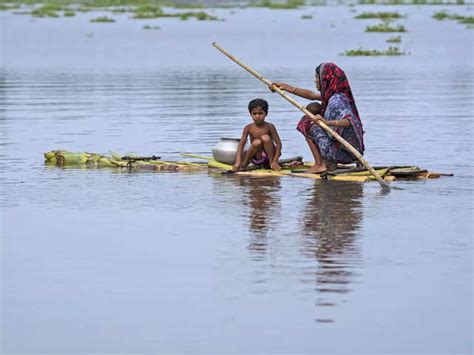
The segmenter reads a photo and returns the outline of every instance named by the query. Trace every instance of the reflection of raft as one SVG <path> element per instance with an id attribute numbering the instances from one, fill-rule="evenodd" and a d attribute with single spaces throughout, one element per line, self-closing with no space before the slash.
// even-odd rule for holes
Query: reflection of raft
<path id="1" fill-rule="evenodd" d="M 188 154 L 182 156 L 208 161 L 197 163 L 182 161 L 176 162 L 159 160 L 159 157 L 145 157 L 123 156 L 112 152 L 110 156 L 93 153 L 74 153 L 62 150 L 45 152 L 46 164 L 60 166 L 99 168 L 105 167 L 120 168 L 136 171 L 144 170 L 155 171 L 169 171 L 180 172 L 205 170 L 209 168 L 222 172 L 231 172 L 232 166 L 218 162 L 211 157 Z M 305 163 L 301 166 L 295 167 L 283 165 L 282 171 L 274 171 L 267 169 L 256 169 L 245 171 L 240 171 L 234 174 L 248 176 L 290 176 L 317 179 L 360 182 L 375 180 L 371 173 L 366 170 L 347 165 L 338 165 L 337 169 L 328 173 L 318 174 L 310 174 L 305 172 L 312 164 Z M 415 166 L 387 166 L 385 167 L 375 167 L 376 171 L 387 181 L 392 181 L 400 179 L 411 179 L 416 180 L 420 179 L 437 178 L 441 176 L 451 176 L 452 174 L 433 173 Z"/>

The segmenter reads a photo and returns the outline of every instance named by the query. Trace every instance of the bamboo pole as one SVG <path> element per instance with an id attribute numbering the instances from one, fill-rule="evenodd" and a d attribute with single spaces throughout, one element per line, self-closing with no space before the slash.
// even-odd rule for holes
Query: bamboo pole
<path id="1" fill-rule="evenodd" d="M 274 86 L 272 82 L 267 79 L 250 67 L 236 58 L 225 50 L 217 43 L 213 41 L 212 45 L 221 52 L 265 84 L 271 89 L 275 91 L 288 101 L 314 120 L 317 118 L 302 105 L 278 87 Z M 358 160 L 375 178 L 384 189 L 389 189 L 390 187 L 388 183 L 376 172 L 359 152 L 331 128 L 321 121 L 317 121 L 317 124 L 333 137 L 350 152 L 355 156 Z"/>

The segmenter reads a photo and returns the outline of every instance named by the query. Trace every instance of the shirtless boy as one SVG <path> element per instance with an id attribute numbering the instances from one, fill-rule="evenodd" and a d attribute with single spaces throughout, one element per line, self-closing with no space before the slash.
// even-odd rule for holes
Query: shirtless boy
<path id="1" fill-rule="evenodd" d="M 236 159 L 233 169 L 235 171 L 245 168 L 251 162 L 256 165 L 261 165 L 268 166 L 273 170 L 280 170 L 281 168 L 278 162 L 281 153 L 282 145 L 279 136 L 275 127 L 272 123 L 265 121 L 268 111 L 268 102 L 262 99 L 255 99 L 249 102 L 248 109 L 253 121 L 244 127 L 241 139 L 238 147 Z M 251 145 L 242 162 L 241 160 L 243 150 L 249 136 Z"/>

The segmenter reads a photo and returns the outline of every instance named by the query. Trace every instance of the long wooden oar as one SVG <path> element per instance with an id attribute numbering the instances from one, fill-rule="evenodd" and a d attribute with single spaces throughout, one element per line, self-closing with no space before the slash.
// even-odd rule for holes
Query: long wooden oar
<path id="1" fill-rule="evenodd" d="M 273 85 L 273 83 L 245 64 L 223 49 L 220 45 L 213 41 L 212 45 L 229 58 L 254 76 L 260 80 L 270 88 L 280 94 L 284 98 L 302 111 L 314 120 L 317 118 L 302 105 L 279 88 Z M 337 133 L 327 125 L 321 121 L 317 121 L 317 124 L 333 137 L 359 160 L 359 161 L 376 179 L 383 188 L 388 189 L 390 188 L 389 184 L 385 181 L 382 178 L 369 164 L 361 154 L 350 144 Z"/>

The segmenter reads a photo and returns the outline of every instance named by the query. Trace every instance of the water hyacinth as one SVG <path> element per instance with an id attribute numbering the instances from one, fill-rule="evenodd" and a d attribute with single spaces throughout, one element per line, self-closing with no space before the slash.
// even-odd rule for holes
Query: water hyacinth
<path id="1" fill-rule="evenodd" d="M 133 18 L 138 19 L 149 19 L 156 18 L 164 16 L 164 12 L 161 8 L 161 7 L 154 5 L 143 5 L 134 9 L 134 14 Z"/>
<path id="2" fill-rule="evenodd" d="M 56 18 L 59 17 L 58 11 L 62 11 L 62 6 L 58 4 L 50 3 L 48 3 L 32 11 L 31 14 L 34 17 L 52 17 Z"/>
<path id="3" fill-rule="evenodd" d="M 98 17 L 90 20 L 90 22 L 97 23 L 110 23 L 115 22 L 115 20 L 106 16 L 101 16 L 103 17 Z"/>
<path id="4" fill-rule="evenodd" d="M 404 26 L 399 24 L 397 25 L 391 25 L 389 21 L 382 21 L 384 22 L 371 26 L 367 26 L 366 30 L 364 31 L 369 32 L 406 32 L 406 30 Z"/>
<path id="5" fill-rule="evenodd" d="M 373 50 L 358 48 L 360 49 L 347 50 L 341 55 L 348 56 L 398 56 L 407 54 L 403 51 L 399 51 L 401 50 L 397 47 L 391 46 L 387 49 L 382 51 L 378 50 Z"/>
<path id="6" fill-rule="evenodd" d="M 403 17 L 400 13 L 396 12 L 363 12 L 355 17 L 355 19 L 380 19 L 384 20 L 395 19 L 399 19 Z"/>
<path id="7" fill-rule="evenodd" d="M 401 36 L 399 35 L 397 36 L 391 37 L 386 40 L 387 43 L 400 43 L 401 41 Z"/>

